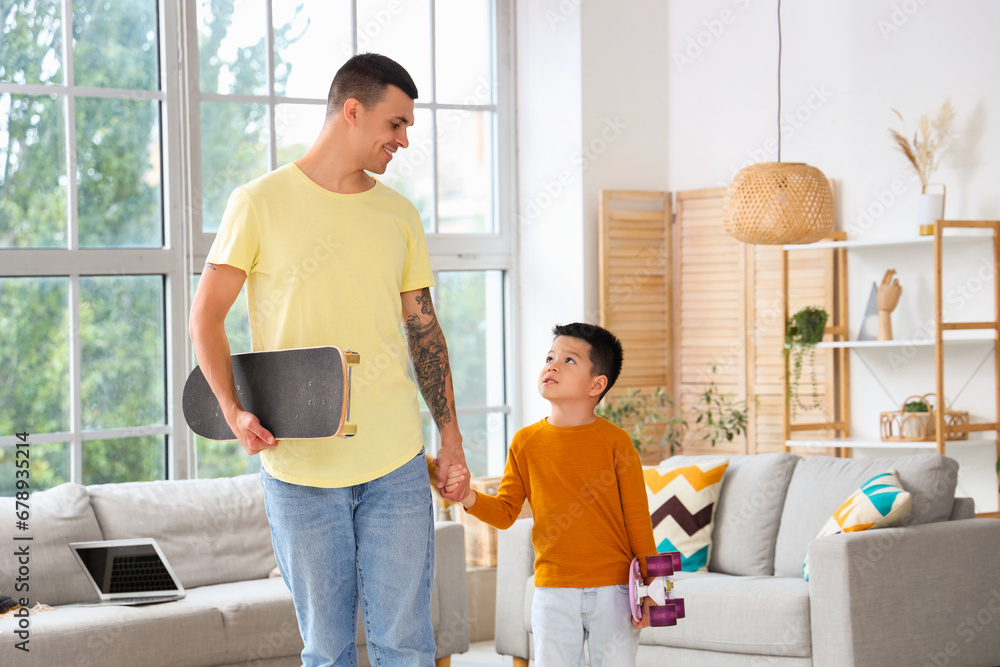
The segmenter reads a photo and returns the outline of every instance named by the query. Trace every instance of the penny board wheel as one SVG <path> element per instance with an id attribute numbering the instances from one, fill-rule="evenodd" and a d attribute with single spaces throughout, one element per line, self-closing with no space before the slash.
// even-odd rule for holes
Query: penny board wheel
<path id="1" fill-rule="evenodd" d="M 680 598 L 672 598 L 666 601 L 668 604 L 672 604 L 676 609 L 676 615 L 679 620 L 685 618 L 685 607 L 684 600 Z"/>
<path id="2" fill-rule="evenodd" d="M 650 619 L 650 625 L 654 627 L 672 626 L 677 624 L 678 615 L 676 607 L 672 604 L 649 607 Z"/>
<path id="3" fill-rule="evenodd" d="M 647 557 L 646 566 L 647 576 L 651 577 L 662 576 L 669 576 L 675 573 L 674 560 L 671 554 L 658 554 L 656 555 Z"/>

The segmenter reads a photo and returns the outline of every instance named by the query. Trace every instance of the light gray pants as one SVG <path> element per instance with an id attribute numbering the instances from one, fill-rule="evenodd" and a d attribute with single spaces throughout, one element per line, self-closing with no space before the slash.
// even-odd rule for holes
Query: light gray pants
<path id="1" fill-rule="evenodd" d="M 537 667 L 581 667 L 585 666 L 584 643 L 588 646 L 591 667 L 631 667 L 635 665 L 639 632 L 632 624 L 627 586 L 617 585 L 595 588 L 558 588 L 536 587 L 532 604 L 532 628 L 534 647 L 534 660 Z"/>

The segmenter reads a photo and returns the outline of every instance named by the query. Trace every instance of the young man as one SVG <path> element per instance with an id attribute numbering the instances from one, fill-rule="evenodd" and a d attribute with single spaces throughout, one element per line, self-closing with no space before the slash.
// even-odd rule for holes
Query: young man
<path id="1" fill-rule="evenodd" d="M 416 389 L 406 370 L 411 357 L 417 382 L 441 433 L 439 488 L 443 487 L 447 470 L 467 470 L 456 415 L 447 348 L 429 294 L 433 279 L 419 214 L 410 202 L 366 173 L 383 173 L 396 151 L 407 146 L 406 129 L 413 123 L 416 88 L 405 69 L 385 56 L 363 54 L 350 59 L 337 73 L 330 89 L 326 121 L 315 143 L 301 158 L 236 189 L 231 196 L 192 306 L 190 329 L 198 360 L 233 430 L 249 455 L 261 454 L 262 480 L 277 563 L 292 594 L 304 643 L 303 665 L 356 665 L 355 635 L 358 597 L 364 606 L 369 653 L 377 664 L 432 666 L 435 652 L 430 613 L 434 526 Z M 223 320 L 246 281 L 254 351 L 328 345 L 359 351 L 362 365 L 354 371 L 352 417 L 359 434 L 347 439 L 278 441 L 238 403 Z M 467 473 L 449 496 L 456 500 L 469 491 Z M 398 331 L 404 322 L 406 343 Z"/>
<path id="2" fill-rule="evenodd" d="M 639 625 L 632 622 L 627 588 L 631 558 L 638 557 L 645 573 L 645 558 L 657 554 L 639 457 L 627 432 L 593 414 L 598 402 L 614 384 L 620 372 L 623 357 L 621 344 L 613 334 L 598 326 L 576 323 L 554 327 L 555 339 L 538 379 L 539 393 L 551 403 L 551 416 L 519 431 L 512 440 L 503 477 L 495 497 L 470 492 L 461 499 L 468 513 L 498 528 L 507 529 L 517 517 L 525 499 L 529 500 L 535 521 L 531 537 L 535 551 L 535 591 L 531 612 L 535 662 L 538 667 L 570 666 L 584 667 L 584 642 L 589 646 L 591 666 L 635 665 L 639 628 L 649 625 L 647 612 Z"/>

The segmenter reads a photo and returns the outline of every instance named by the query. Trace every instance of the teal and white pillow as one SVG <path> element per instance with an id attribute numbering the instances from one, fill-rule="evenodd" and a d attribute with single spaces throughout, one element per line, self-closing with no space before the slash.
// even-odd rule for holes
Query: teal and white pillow
<path id="1" fill-rule="evenodd" d="M 847 532 L 858 532 L 866 530 L 905 525 L 909 519 L 912 507 L 912 496 L 902 488 L 895 469 L 874 477 L 866 482 L 843 503 L 820 530 L 816 538 Z M 803 577 L 809 581 L 809 558 L 808 551 L 803 564 Z"/>

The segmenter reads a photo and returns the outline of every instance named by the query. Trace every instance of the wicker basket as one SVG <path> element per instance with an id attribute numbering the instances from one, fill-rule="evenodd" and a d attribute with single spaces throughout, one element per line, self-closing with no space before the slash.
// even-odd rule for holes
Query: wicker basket
<path id="1" fill-rule="evenodd" d="M 766 162 L 752 165 L 738 172 L 728 187 L 723 203 L 723 220 L 726 231 L 740 241 L 755 244 L 805 244 L 820 240 L 833 230 L 835 221 L 834 215 L 833 194 L 829 182 L 820 170 L 802 163 Z"/>
<path id="2" fill-rule="evenodd" d="M 927 412 L 905 412 L 901 406 L 900 410 L 881 413 L 880 421 L 881 439 L 885 441 L 936 441 L 936 411 L 932 408 Z M 950 427 L 969 425 L 969 413 L 965 411 L 946 410 L 944 415 L 945 429 L 945 440 L 968 440 L 968 432 L 950 432 Z M 912 400 L 921 400 L 931 406 L 934 393 L 921 396 L 911 396 L 904 400 L 903 407 Z"/>

